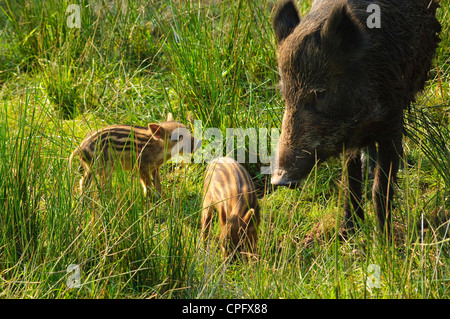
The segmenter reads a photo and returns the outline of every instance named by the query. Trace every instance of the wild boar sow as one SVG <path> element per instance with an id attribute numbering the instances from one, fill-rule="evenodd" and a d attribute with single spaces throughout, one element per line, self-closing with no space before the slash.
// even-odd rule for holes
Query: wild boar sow
<path id="1" fill-rule="evenodd" d="M 345 149 L 348 175 L 345 179 L 344 230 L 352 230 L 356 216 L 363 221 L 364 215 L 361 206 L 361 167 L 360 150 L 368 145 L 378 145 L 373 190 L 374 205 L 381 229 L 389 229 L 389 214 L 395 181 L 402 152 L 403 112 L 409 107 L 417 92 L 423 89 L 439 39 L 440 24 L 435 17 L 437 2 L 430 0 L 380 0 L 376 1 L 356 0 L 338 1 L 320 0 L 313 3 L 311 11 L 306 17 L 300 18 L 293 1 L 281 1 L 274 10 L 273 23 L 277 44 L 278 65 L 281 79 L 281 89 L 286 105 L 276 161 L 271 182 L 280 186 L 294 186 L 311 171 L 315 164 L 340 153 Z M 369 29 L 367 21 L 378 11 L 380 24 Z M 374 3 L 379 10 L 373 11 Z"/>

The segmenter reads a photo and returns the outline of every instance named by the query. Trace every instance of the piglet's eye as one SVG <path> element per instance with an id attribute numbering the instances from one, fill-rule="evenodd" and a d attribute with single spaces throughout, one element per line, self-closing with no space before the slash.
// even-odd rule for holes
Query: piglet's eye
<path id="1" fill-rule="evenodd" d="M 177 130 L 175 131 L 171 134 L 170 139 L 173 142 L 175 142 L 183 140 L 183 134 Z"/>

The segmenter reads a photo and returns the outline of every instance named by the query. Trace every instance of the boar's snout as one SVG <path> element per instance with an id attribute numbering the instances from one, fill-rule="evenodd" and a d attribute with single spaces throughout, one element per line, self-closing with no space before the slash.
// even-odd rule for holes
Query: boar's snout
<path id="1" fill-rule="evenodd" d="M 275 186 L 283 186 L 291 188 L 297 188 L 299 184 L 300 181 L 296 179 L 290 177 L 287 171 L 282 169 L 276 169 L 272 174 L 271 180 L 271 184 Z"/>
<path id="2" fill-rule="evenodd" d="M 280 144 L 279 147 L 272 171 L 271 184 L 275 186 L 283 186 L 291 188 L 297 188 L 304 177 L 305 179 L 319 160 L 313 152 L 301 151 L 299 154 L 290 150 L 291 149 Z"/>
<path id="3" fill-rule="evenodd" d="M 293 189 L 297 188 L 299 185 L 299 181 L 297 180 L 291 180 L 287 178 L 285 174 L 283 175 L 281 171 L 280 173 L 276 175 L 272 175 L 271 182 L 271 184 L 275 186 L 276 187 L 287 187 Z"/>

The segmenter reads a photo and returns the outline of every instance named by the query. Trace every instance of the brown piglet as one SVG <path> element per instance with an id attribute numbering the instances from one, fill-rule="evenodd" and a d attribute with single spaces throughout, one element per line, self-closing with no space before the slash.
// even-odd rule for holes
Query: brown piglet
<path id="1" fill-rule="evenodd" d="M 260 210 L 254 184 L 250 176 L 243 166 L 233 159 L 225 157 L 221 157 L 212 161 L 208 166 L 205 176 L 204 183 L 204 194 L 202 216 L 202 230 L 205 243 L 210 231 L 213 209 L 217 210 L 219 217 L 221 231 L 220 236 L 221 247 L 225 258 L 232 257 L 234 260 L 237 255 L 236 252 L 253 255 L 257 254 L 257 229 L 260 222 Z"/>
<path id="2" fill-rule="evenodd" d="M 159 194 L 161 194 L 161 181 L 159 169 L 163 163 L 171 158 L 173 154 L 182 143 L 188 144 L 188 150 L 193 151 L 195 147 L 195 140 L 183 124 L 173 120 L 173 116 L 169 113 L 166 122 L 148 124 L 148 127 L 129 125 L 111 125 L 90 133 L 73 152 L 69 157 L 69 167 L 71 167 L 74 156 L 79 156 L 82 163 L 84 174 L 80 181 L 81 192 L 91 182 L 93 173 L 99 173 L 102 184 L 117 165 L 127 171 L 135 170 L 139 171 L 141 183 L 146 194 L 152 183 Z M 184 152 L 182 147 L 180 153 Z"/>

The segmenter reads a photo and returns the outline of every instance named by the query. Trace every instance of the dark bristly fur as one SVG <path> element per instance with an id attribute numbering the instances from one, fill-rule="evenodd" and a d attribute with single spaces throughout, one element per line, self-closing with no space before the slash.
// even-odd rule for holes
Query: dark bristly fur
<path id="1" fill-rule="evenodd" d="M 147 189 L 153 184 L 157 192 L 161 195 L 161 181 L 159 171 L 160 166 L 166 161 L 171 158 L 172 150 L 180 140 L 185 138 L 190 139 L 191 147 L 192 152 L 195 146 L 194 139 L 183 124 L 173 121 L 173 117 L 169 113 L 168 121 L 158 124 L 154 123 L 150 124 L 146 127 L 126 125 L 111 125 L 90 133 L 74 151 L 71 155 L 69 161 L 69 165 L 71 168 L 74 156 L 78 155 L 81 159 L 84 170 L 84 175 L 80 182 L 80 187 L 82 191 L 91 182 L 93 172 L 98 170 L 102 182 L 111 172 L 118 163 L 122 169 L 129 171 L 135 169 L 139 171 L 141 183 L 144 189 L 144 194 L 147 194 Z"/>
<path id="2" fill-rule="evenodd" d="M 416 94 L 423 89 L 439 39 L 440 25 L 434 15 L 439 4 L 432 0 L 340 0 L 336 1 L 319 0 L 314 2 L 310 14 L 300 19 L 292 1 L 281 1 L 275 9 L 273 23 L 278 45 L 277 52 L 282 92 L 286 105 L 275 168 L 272 177 L 272 184 L 283 186 L 296 185 L 317 163 L 346 150 L 347 170 L 348 175 L 345 179 L 344 230 L 353 230 L 356 215 L 363 221 L 364 215 L 361 205 L 361 165 L 360 150 L 367 146 L 378 145 L 373 190 L 374 205 L 381 229 L 390 232 L 390 212 L 397 172 L 402 153 L 403 111 L 408 109 Z M 366 22 L 371 12 L 366 10 L 370 4 L 376 4 L 380 7 L 381 28 L 368 28 Z"/>
<path id="3" fill-rule="evenodd" d="M 211 225 L 211 221 L 214 208 L 217 210 L 221 227 L 220 241 L 222 246 L 222 250 L 225 257 L 231 256 L 236 257 L 235 252 L 256 254 L 257 234 L 257 230 L 260 220 L 260 209 L 254 184 L 250 176 L 243 166 L 231 158 L 226 158 L 222 157 L 215 160 L 210 163 L 205 174 L 204 187 L 204 195 L 202 215 L 202 229 L 205 242 L 210 232 Z"/>

